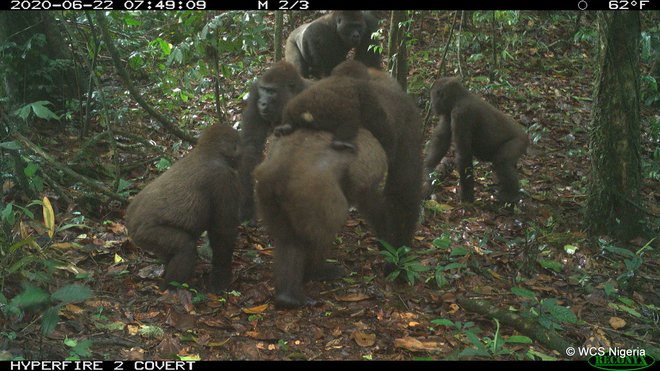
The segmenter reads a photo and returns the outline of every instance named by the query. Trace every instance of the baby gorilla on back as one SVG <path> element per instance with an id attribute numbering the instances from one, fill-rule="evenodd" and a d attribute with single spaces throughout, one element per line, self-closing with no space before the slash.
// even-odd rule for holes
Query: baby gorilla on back
<path id="1" fill-rule="evenodd" d="M 207 230 L 213 255 L 209 287 L 214 293 L 228 288 L 231 280 L 231 261 L 237 233 L 239 201 L 239 183 L 236 171 L 240 152 L 238 132 L 230 127 L 217 124 L 203 131 L 196 148 L 148 185 L 133 198 L 127 210 L 126 219 L 129 235 L 138 246 L 158 254 L 165 262 L 164 282 L 160 286 L 164 290 L 170 282 L 186 283 L 193 272 L 197 255 L 196 241 L 203 231 Z"/>

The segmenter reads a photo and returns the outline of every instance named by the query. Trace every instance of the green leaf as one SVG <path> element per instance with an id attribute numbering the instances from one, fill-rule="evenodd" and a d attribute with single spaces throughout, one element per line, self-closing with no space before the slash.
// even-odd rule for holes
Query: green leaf
<path id="1" fill-rule="evenodd" d="M 22 293 L 19 294 L 12 299 L 11 304 L 12 305 L 23 308 L 28 308 L 48 302 L 49 298 L 49 294 L 45 291 L 40 288 L 33 286 L 27 286 Z"/>
<path id="2" fill-rule="evenodd" d="M 59 320 L 59 312 L 60 306 L 54 306 L 49 308 L 43 313 L 41 327 L 41 331 L 43 335 L 47 336 L 52 333 L 56 326 Z"/>
<path id="3" fill-rule="evenodd" d="M 512 343 L 527 344 L 531 344 L 533 343 L 532 339 L 526 336 L 517 335 L 513 335 L 506 339 L 506 343 Z"/>
<path id="4" fill-rule="evenodd" d="M 449 237 L 445 236 L 441 236 L 433 240 L 432 245 L 437 248 L 442 249 L 447 249 L 449 248 L 451 244 L 451 240 Z"/>
<path id="5" fill-rule="evenodd" d="M 120 178 L 118 184 L 117 191 L 118 193 L 123 191 L 132 185 L 132 182 L 126 180 L 122 178 Z"/>
<path id="6" fill-rule="evenodd" d="M 608 307 L 625 312 L 637 318 L 641 318 L 641 314 L 637 311 L 636 310 L 625 305 L 613 303 L 609 302 L 611 303 L 608 303 Z"/>
<path id="7" fill-rule="evenodd" d="M 21 146 L 15 141 L 10 141 L 8 142 L 4 142 L 0 143 L 0 148 L 10 150 L 20 150 L 21 148 Z"/>
<path id="8" fill-rule="evenodd" d="M 76 346 L 78 342 L 77 341 L 76 339 L 65 338 L 63 342 L 64 342 L 64 344 L 72 348 Z"/>
<path id="9" fill-rule="evenodd" d="M 628 306 L 634 306 L 635 304 L 635 303 L 632 299 L 626 298 L 628 297 L 619 296 L 618 299 L 620 301 L 624 304 Z"/>
<path id="10" fill-rule="evenodd" d="M 13 205 L 12 203 L 8 203 L 2 211 L 0 211 L 0 220 L 1 220 L 5 221 L 8 226 L 13 226 L 15 222 L 15 216 L 13 212 Z"/>
<path id="11" fill-rule="evenodd" d="M 444 326 L 449 327 L 456 327 L 456 326 L 453 321 L 449 320 L 450 319 L 439 318 L 431 321 L 432 324 Z"/>
<path id="12" fill-rule="evenodd" d="M 536 299 L 536 295 L 533 291 L 520 287 L 512 287 L 511 290 L 512 293 L 518 296 L 531 299 Z"/>
<path id="13" fill-rule="evenodd" d="M 443 271 L 438 267 L 435 272 L 435 280 L 438 287 L 439 288 L 441 288 L 445 286 L 449 283 L 447 279 L 444 275 Z"/>
<path id="14" fill-rule="evenodd" d="M 571 255 L 575 254 L 575 253 L 578 249 L 579 248 L 573 245 L 568 244 L 564 246 L 564 248 L 565 252 Z"/>
<path id="15" fill-rule="evenodd" d="M 455 263 L 450 263 L 442 267 L 443 270 L 446 271 L 454 269 L 458 269 L 465 268 L 467 264 L 463 263 L 453 262 Z"/>
<path id="16" fill-rule="evenodd" d="M 552 270 L 558 273 L 560 273 L 562 269 L 562 264 L 559 262 L 551 260 L 542 259 L 538 259 L 537 262 L 544 268 Z"/>
<path id="17" fill-rule="evenodd" d="M 527 353 L 528 358 L 533 359 L 531 360 L 536 360 L 535 356 L 536 357 L 543 361 L 555 361 L 558 359 L 556 358 L 551 356 L 540 352 L 541 351 L 532 350 L 528 350 Z"/>
<path id="18" fill-rule="evenodd" d="M 468 254 L 466 247 L 462 246 L 458 246 L 453 248 L 450 254 L 450 256 L 464 256 Z"/>
<path id="19" fill-rule="evenodd" d="M 65 304 L 68 303 L 75 303 L 84 301 L 92 296 L 92 292 L 90 288 L 84 285 L 76 284 L 73 284 L 62 287 L 52 294 L 52 298 L 56 300 L 60 301 Z"/>
<path id="20" fill-rule="evenodd" d="M 558 305 L 552 300 L 545 300 L 541 303 L 555 319 L 561 322 L 571 323 L 574 324 L 577 322 L 577 318 L 575 314 L 569 309 L 565 307 Z"/>
<path id="21" fill-rule="evenodd" d="M 39 101 L 30 104 L 32 110 L 37 117 L 45 120 L 54 119 L 59 121 L 60 117 L 54 113 L 48 108 L 45 106 L 47 105 L 53 104 L 47 101 Z"/>
<path id="22" fill-rule="evenodd" d="M 484 353 L 482 354 L 488 355 L 487 349 L 486 349 L 484 345 L 478 337 L 472 331 L 468 330 L 467 329 L 464 333 L 469 341 L 480 351 Z"/>
<path id="23" fill-rule="evenodd" d="M 601 245 L 604 250 L 620 255 L 626 257 L 631 258 L 635 257 L 635 254 L 631 251 L 627 249 L 617 247 L 600 240 Z"/>
<path id="24" fill-rule="evenodd" d="M 29 162 L 26 166 L 23 171 L 26 176 L 26 177 L 31 178 L 35 175 L 37 170 L 39 169 L 39 165 L 33 162 Z"/>
<path id="25" fill-rule="evenodd" d="M 78 341 L 76 345 L 72 347 L 71 351 L 78 355 L 82 357 L 88 357 L 92 356 L 92 354 L 89 348 L 90 348 L 93 343 L 92 341 L 88 339 L 83 339 L 85 340 Z"/>

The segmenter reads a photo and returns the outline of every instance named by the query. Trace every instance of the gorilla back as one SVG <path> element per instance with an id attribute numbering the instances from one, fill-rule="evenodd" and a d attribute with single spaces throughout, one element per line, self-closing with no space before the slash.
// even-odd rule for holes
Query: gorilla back
<path id="1" fill-rule="evenodd" d="M 313 303 L 304 293 L 303 285 L 306 280 L 328 277 L 329 265 L 324 263 L 324 254 L 347 219 L 349 204 L 357 204 L 359 209 L 363 199 L 382 197 L 379 186 L 387 169 L 387 158 L 380 144 L 368 131 L 361 129 L 356 138 L 357 152 L 338 151 L 331 149 L 332 133 L 301 129 L 287 136 L 274 138 L 267 159 L 255 169 L 257 205 L 267 229 L 274 240 L 276 248 L 274 270 L 276 297 L 275 302 L 280 307 L 295 307 Z"/>

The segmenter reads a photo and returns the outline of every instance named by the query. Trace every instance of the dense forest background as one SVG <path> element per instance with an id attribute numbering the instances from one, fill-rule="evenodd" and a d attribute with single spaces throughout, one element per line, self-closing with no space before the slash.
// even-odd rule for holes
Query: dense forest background
<path id="1" fill-rule="evenodd" d="M 417 359 L 587 359 L 566 353 L 568 347 L 618 347 L 660 356 L 658 273 L 660 170 L 660 92 L 660 18 L 658 12 L 410 11 L 377 11 L 381 27 L 372 37 L 376 49 L 383 54 L 384 68 L 392 72 L 418 104 L 427 138 L 437 121 L 429 107 L 429 87 L 439 76 L 459 76 L 468 88 L 524 125 L 532 144 L 518 165 L 524 199 L 510 211 L 494 203 L 492 168 L 487 164 L 476 164 L 476 203 L 462 205 L 457 198 L 458 176 L 449 160 L 436 173 L 432 196 L 424 201 L 414 245 L 381 251 L 369 225 L 354 210 L 335 243 L 336 259 L 351 273 L 342 280 L 310 283 L 307 288 L 320 303 L 305 309 L 284 311 L 273 308 L 272 244 L 263 227 L 242 226 L 234 255 L 232 291 L 217 296 L 203 290 L 209 269 L 208 258 L 198 264 L 194 280 L 173 294 L 159 291 L 157 284 L 163 265 L 128 241 L 123 219 L 129 198 L 191 150 L 199 131 L 217 122 L 238 128 L 250 84 L 280 56 L 289 31 L 320 16 L 321 12 L 69 12 L 0 12 L 0 173 L 3 179 L 0 212 L 0 360 L 33 359 L 259 359 L 406 360 Z M 392 282 L 381 274 L 384 263 L 393 263 L 400 277 Z M 208 249 L 205 237 L 200 239 L 203 256 Z"/>

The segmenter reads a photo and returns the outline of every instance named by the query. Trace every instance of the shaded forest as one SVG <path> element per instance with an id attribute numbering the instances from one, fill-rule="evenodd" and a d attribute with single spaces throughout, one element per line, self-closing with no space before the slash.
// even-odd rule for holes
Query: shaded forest
<path id="1" fill-rule="evenodd" d="M 0 219 L 0 360 L 44 359 L 307 360 L 587 360 L 588 355 L 570 354 L 567 348 L 618 347 L 660 356 L 659 297 L 660 99 L 660 13 L 541 12 L 513 11 L 376 11 L 377 25 L 368 50 L 381 56 L 380 68 L 398 80 L 417 107 L 425 144 L 441 120 L 432 110 L 430 91 L 438 77 L 458 77 L 465 88 L 520 123 L 530 142 L 517 164 L 521 200 L 503 205 L 497 198 L 495 174 L 490 162 L 474 160 L 474 202 L 461 202 L 460 157 L 453 148 L 430 175 L 411 246 L 385 245 L 364 216 L 354 208 L 333 242 L 330 261 L 346 271 L 341 279 L 305 283 L 305 290 L 316 303 L 296 309 L 276 308 L 273 265 L 277 247 L 261 220 L 239 225 L 229 289 L 219 294 L 210 290 L 211 254 L 206 233 L 197 242 L 199 257 L 190 280 L 173 290 L 161 290 L 162 261 L 129 239 L 125 218 L 128 205 L 137 193 L 191 152 L 201 131 L 214 124 L 240 129 L 252 84 L 281 57 L 289 34 L 300 25 L 315 20 L 326 12 L 174 12 L 0 12 L 0 142 L 2 185 Z"/>

